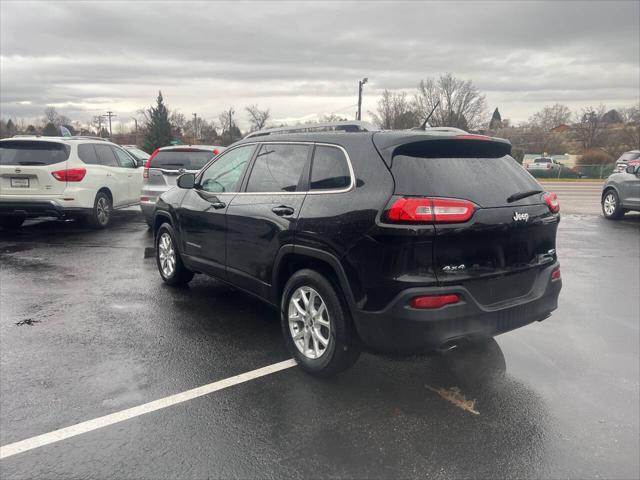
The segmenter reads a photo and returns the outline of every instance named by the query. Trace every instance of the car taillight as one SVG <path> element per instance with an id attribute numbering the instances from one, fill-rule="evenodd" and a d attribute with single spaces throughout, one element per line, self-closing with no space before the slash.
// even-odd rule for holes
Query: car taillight
<path id="1" fill-rule="evenodd" d="M 474 211 L 474 204 L 465 200 L 455 199 L 433 198 L 402 197 L 396 200 L 387 212 L 387 217 L 390 221 L 397 222 L 424 222 L 453 223 L 464 222 L 470 219 Z"/>
<path id="2" fill-rule="evenodd" d="M 73 169 L 66 169 L 53 172 L 52 171 L 52 175 L 59 181 L 72 182 L 79 182 L 85 177 L 86 173 L 86 168 L 75 168 Z"/>
<path id="3" fill-rule="evenodd" d="M 558 213 L 560 209 L 560 207 L 558 199 L 556 193 L 552 192 L 546 192 L 543 197 L 549 209 L 552 213 Z"/>
<path id="4" fill-rule="evenodd" d="M 216 156 L 219 154 L 219 150 L 218 149 L 214 149 L 213 151 L 213 155 Z"/>
<path id="5" fill-rule="evenodd" d="M 547 163 L 546 167 L 547 169 L 551 169 L 551 164 Z"/>
<path id="6" fill-rule="evenodd" d="M 147 160 L 144 166 L 143 174 L 143 178 L 148 178 L 149 176 L 149 169 L 151 165 L 151 161 L 157 154 L 159 150 L 160 149 L 156 149 Z"/>
<path id="7" fill-rule="evenodd" d="M 552 281 L 560 280 L 561 279 L 561 275 L 560 268 L 558 267 L 552 271 L 551 278 Z"/>
<path id="8" fill-rule="evenodd" d="M 445 295 L 429 295 L 413 297 L 410 301 L 410 307 L 417 309 L 435 309 L 440 308 L 446 305 L 458 303 L 461 299 L 460 295 L 456 294 L 447 294 Z"/>

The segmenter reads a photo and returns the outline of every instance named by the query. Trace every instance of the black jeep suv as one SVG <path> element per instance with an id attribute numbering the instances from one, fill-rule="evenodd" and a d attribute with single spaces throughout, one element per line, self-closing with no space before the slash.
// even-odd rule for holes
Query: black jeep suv
<path id="1" fill-rule="evenodd" d="M 561 285 L 555 242 L 560 209 L 555 194 L 546 192 L 510 155 L 511 146 L 507 141 L 449 129 L 390 131 L 317 132 L 309 127 L 300 132 L 254 134 L 228 148 L 196 174 L 182 174 L 176 188 L 163 194 L 156 205 L 154 223 L 157 263 L 162 279 L 170 285 L 187 284 L 195 273 L 205 273 L 236 286 L 280 309 L 282 328 L 290 352 L 305 371 L 322 377 L 352 366 L 363 347 L 380 352 L 410 353 L 451 348 L 459 343 L 487 338 L 548 317 L 556 307 Z"/>

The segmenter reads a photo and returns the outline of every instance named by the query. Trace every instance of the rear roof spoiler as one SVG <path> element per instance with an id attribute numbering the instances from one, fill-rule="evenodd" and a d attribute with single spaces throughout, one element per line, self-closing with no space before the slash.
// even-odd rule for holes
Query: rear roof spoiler
<path id="1" fill-rule="evenodd" d="M 508 140 L 476 134 L 471 134 L 459 129 L 441 128 L 431 128 L 420 134 L 414 131 L 381 132 L 375 133 L 373 137 L 374 144 L 388 166 L 392 166 L 392 158 L 397 155 L 417 156 L 426 158 L 467 157 L 500 157 L 510 154 L 512 146 Z"/>

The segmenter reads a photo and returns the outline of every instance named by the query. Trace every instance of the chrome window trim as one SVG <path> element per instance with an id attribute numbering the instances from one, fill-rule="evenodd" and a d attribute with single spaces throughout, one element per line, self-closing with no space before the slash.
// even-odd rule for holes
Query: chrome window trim
<path id="1" fill-rule="evenodd" d="M 305 141 L 257 141 L 253 142 L 248 142 L 237 146 L 239 147 L 245 145 L 279 144 L 280 145 L 287 144 L 315 146 L 323 146 L 336 148 L 341 150 L 347 162 L 350 176 L 350 182 L 349 186 L 341 189 L 323 190 L 310 190 L 298 192 L 288 192 L 284 191 L 268 192 L 234 192 L 238 195 L 302 195 L 335 194 L 346 193 L 353 190 L 356 184 L 354 172 L 349 154 L 344 147 L 339 145 L 321 142 Z M 225 153 L 229 150 L 225 150 Z"/>

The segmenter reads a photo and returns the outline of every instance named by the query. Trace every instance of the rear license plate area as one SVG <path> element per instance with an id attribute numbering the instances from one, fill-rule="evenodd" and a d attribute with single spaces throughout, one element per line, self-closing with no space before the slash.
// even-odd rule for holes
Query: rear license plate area
<path id="1" fill-rule="evenodd" d="M 12 188 L 28 188 L 30 187 L 30 183 L 29 178 L 13 177 L 10 180 L 10 184 Z"/>

